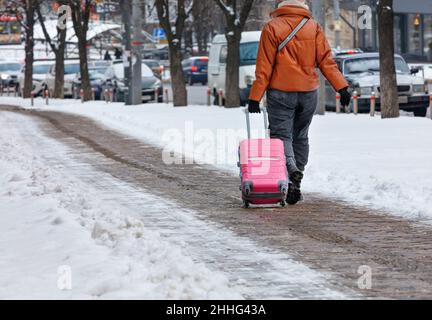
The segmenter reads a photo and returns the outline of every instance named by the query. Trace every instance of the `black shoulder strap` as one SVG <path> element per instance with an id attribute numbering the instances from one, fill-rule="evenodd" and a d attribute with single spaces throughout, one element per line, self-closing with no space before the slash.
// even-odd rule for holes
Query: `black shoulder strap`
<path id="1" fill-rule="evenodd" d="M 296 27 L 288 36 L 278 47 L 278 54 L 294 37 L 303 27 L 309 20 L 308 16 L 302 19 L 302 20 Z"/>

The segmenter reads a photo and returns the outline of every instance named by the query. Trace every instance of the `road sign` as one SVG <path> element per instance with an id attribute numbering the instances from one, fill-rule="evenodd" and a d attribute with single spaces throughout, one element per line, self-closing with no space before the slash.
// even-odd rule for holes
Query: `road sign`
<path id="1" fill-rule="evenodd" d="M 154 40 L 159 42 L 167 40 L 166 39 L 166 34 L 164 29 L 162 28 L 155 28 L 153 31 L 153 36 Z"/>

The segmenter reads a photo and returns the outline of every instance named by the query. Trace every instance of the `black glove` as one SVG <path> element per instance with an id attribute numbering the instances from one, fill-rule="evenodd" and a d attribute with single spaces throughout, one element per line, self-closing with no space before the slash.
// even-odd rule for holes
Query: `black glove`
<path id="1" fill-rule="evenodd" d="M 351 95 L 348 91 L 348 87 L 347 87 L 340 90 L 339 89 L 340 99 L 341 97 L 340 102 L 343 107 L 345 107 L 349 105 L 351 100 Z"/>
<path id="2" fill-rule="evenodd" d="M 249 113 L 261 113 L 260 107 L 260 103 L 256 101 L 253 100 L 249 100 L 248 105 L 248 109 Z"/>

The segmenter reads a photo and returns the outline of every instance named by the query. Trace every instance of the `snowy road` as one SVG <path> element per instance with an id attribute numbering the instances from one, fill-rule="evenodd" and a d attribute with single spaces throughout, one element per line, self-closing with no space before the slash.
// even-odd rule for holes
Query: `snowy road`
<path id="1" fill-rule="evenodd" d="M 429 266 L 432 261 L 432 230 L 430 226 L 417 224 L 366 209 L 354 208 L 346 204 L 337 203 L 309 194 L 305 203 L 292 209 L 260 209 L 249 211 L 240 209 L 237 189 L 238 178 L 209 167 L 197 165 L 166 166 L 160 161 L 161 153 L 159 149 L 101 127 L 90 120 L 69 114 L 35 111 L 27 114 L 27 122 L 15 114 L 14 133 L 27 138 L 25 142 L 37 150 L 51 168 L 63 163 L 72 176 L 95 189 L 102 202 L 109 202 L 134 214 L 134 218 L 142 221 L 147 228 L 159 232 L 163 239 L 178 246 L 196 262 L 204 262 L 206 267 L 227 277 L 231 289 L 247 298 L 329 298 L 365 296 L 370 297 L 407 298 L 411 297 L 428 298 L 432 296 L 432 271 Z M 369 265 L 372 271 L 372 287 L 369 291 L 358 288 L 358 268 Z M 203 185 L 215 186 L 210 192 Z M 67 152 L 52 152 L 66 147 Z"/>

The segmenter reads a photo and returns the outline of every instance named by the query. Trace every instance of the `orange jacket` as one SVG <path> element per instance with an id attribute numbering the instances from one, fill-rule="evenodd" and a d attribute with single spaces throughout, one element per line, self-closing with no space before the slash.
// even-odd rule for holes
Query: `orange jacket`
<path id="1" fill-rule="evenodd" d="M 304 92 L 316 90 L 319 86 L 319 80 L 316 70 L 317 66 L 336 91 L 349 86 L 333 58 L 331 49 L 319 24 L 313 19 L 310 11 L 301 7 L 291 6 L 284 6 L 277 9 L 271 14 L 272 19 L 262 30 L 256 65 L 256 79 L 253 84 L 250 94 L 249 100 L 260 101 L 268 88 L 289 92 Z M 311 18 L 289 43 L 278 53 L 277 48 L 300 22 L 306 16 Z"/>

